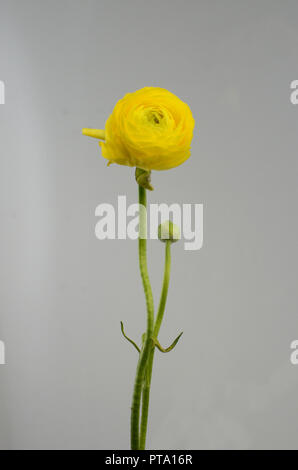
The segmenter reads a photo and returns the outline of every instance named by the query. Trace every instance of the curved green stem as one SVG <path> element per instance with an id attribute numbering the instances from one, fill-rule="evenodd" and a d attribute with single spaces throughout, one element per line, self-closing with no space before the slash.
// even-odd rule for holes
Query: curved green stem
<path id="1" fill-rule="evenodd" d="M 147 230 L 147 224 L 146 203 L 146 189 L 139 185 L 139 202 L 140 206 L 139 225 L 139 261 L 140 271 L 146 299 L 147 313 L 147 328 L 144 342 L 141 350 L 137 367 L 132 401 L 131 414 L 131 449 L 136 450 L 140 449 L 139 421 L 140 421 L 140 408 L 142 389 L 146 368 L 150 352 L 153 347 L 153 341 L 152 339 L 154 323 L 154 311 L 152 291 L 148 274 L 147 261 L 147 246 L 146 242 Z"/>
<path id="2" fill-rule="evenodd" d="M 146 441 L 147 428 L 150 393 L 150 390 L 155 348 L 154 346 L 149 353 L 149 357 L 147 366 L 146 375 L 143 386 L 142 401 L 142 415 L 141 420 L 140 443 L 140 449 L 145 449 Z M 159 306 L 157 315 L 154 327 L 153 335 L 154 339 L 158 340 L 157 339 L 162 322 L 164 314 L 167 297 L 170 278 L 171 260 L 171 240 L 166 241 L 165 254 L 165 263 L 163 283 Z"/>
<path id="3" fill-rule="evenodd" d="M 124 326 L 122 321 L 120 322 L 121 326 L 121 331 L 123 335 L 128 341 L 129 342 L 133 345 L 138 352 L 139 353 L 141 352 L 139 347 L 138 347 L 136 343 L 127 336 L 124 331 Z"/>

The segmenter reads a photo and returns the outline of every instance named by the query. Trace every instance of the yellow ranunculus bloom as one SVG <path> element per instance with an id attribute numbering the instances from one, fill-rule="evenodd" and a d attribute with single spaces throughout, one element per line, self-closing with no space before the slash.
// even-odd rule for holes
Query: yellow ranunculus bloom
<path id="1" fill-rule="evenodd" d="M 165 170 L 178 166 L 190 157 L 190 146 L 195 122 L 189 106 L 168 90 L 157 87 L 146 87 L 128 94 L 118 101 L 112 113 L 106 123 L 105 130 L 83 129 L 83 134 L 105 140 L 100 143 L 103 157 L 111 162 L 147 170 Z"/>

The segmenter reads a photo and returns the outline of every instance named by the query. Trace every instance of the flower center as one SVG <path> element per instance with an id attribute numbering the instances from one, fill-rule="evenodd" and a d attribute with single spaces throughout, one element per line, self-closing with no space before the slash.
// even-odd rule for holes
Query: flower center
<path id="1" fill-rule="evenodd" d="M 151 109 L 147 111 L 147 118 L 150 123 L 156 126 L 161 124 L 161 122 L 164 118 L 164 115 L 161 110 Z"/>

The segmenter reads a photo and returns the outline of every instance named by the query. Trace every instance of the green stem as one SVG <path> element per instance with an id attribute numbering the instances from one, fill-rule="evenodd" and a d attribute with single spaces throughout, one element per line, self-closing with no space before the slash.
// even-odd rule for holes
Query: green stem
<path id="1" fill-rule="evenodd" d="M 141 350 L 137 367 L 132 401 L 131 414 L 131 449 L 136 450 L 140 449 L 139 423 L 140 419 L 140 408 L 142 389 L 146 368 L 150 352 L 153 347 L 152 339 L 154 323 L 154 311 L 152 291 L 148 274 L 146 249 L 147 245 L 146 241 L 147 227 L 147 215 L 145 210 L 147 205 L 146 198 L 146 189 L 145 189 L 139 185 L 139 202 L 140 206 L 139 225 L 139 261 L 140 271 L 146 299 L 147 313 L 147 328 L 143 346 Z"/>
<path id="2" fill-rule="evenodd" d="M 143 388 L 142 399 L 142 414 L 141 421 L 140 444 L 140 449 L 145 449 L 148 419 L 150 392 L 152 373 L 154 357 L 155 347 L 153 347 L 149 353 L 149 358 L 147 366 L 146 375 L 144 382 Z M 171 241 L 166 241 L 165 254 L 165 263 L 163 285 L 160 300 L 158 311 L 154 327 L 153 337 L 157 339 L 162 322 L 164 314 L 168 292 L 169 282 L 170 278 L 171 258 Z"/>
<path id="3" fill-rule="evenodd" d="M 154 327 L 154 338 L 157 339 L 160 329 L 164 314 L 167 299 L 169 283 L 170 279 L 171 261 L 171 241 L 167 240 L 165 243 L 165 264 L 163 284 L 160 301 L 157 315 Z"/>

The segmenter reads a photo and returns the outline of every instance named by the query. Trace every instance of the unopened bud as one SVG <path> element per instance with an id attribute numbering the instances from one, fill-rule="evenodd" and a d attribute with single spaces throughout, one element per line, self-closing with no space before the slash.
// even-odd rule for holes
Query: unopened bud
<path id="1" fill-rule="evenodd" d="M 162 223 L 161 223 L 158 228 L 158 238 L 163 242 L 169 241 L 174 242 L 178 241 L 180 238 L 180 230 L 178 226 L 174 224 L 170 221 L 166 221 Z"/>

